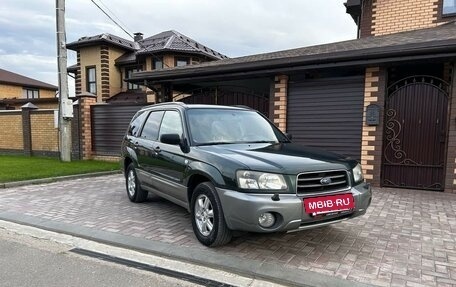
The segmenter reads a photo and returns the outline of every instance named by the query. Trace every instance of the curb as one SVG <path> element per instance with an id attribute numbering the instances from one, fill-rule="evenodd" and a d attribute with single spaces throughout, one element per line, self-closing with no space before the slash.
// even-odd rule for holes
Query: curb
<path id="1" fill-rule="evenodd" d="M 42 184 L 55 182 L 71 180 L 85 178 L 95 177 L 107 175 L 120 174 L 121 172 L 120 170 L 116 170 L 114 171 L 109 171 L 97 172 L 82 174 L 71 175 L 54 177 L 45 178 L 28 180 L 12 182 L 0 183 L 0 189 L 8 188 L 17 187 L 28 185 Z"/>
<path id="2" fill-rule="evenodd" d="M 0 212 L 0 220 L 7 221 L 15 223 L 82 238 L 101 243 L 137 251 L 165 257 L 172 259 L 223 270 L 237 274 L 265 280 L 288 286 L 304 286 L 308 287 L 315 286 L 332 287 L 330 286 L 349 287 L 359 287 L 374 286 L 354 281 L 350 281 L 335 277 L 310 271 L 300 270 L 260 261 L 249 259 L 241 259 L 230 255 L 226 255 L 214 249 L 205 249 L 203 253 L 201 249 L 194 249 L 178 246 L 172 244 L 114 233 L 61 222 L 52 221 L 40 218 L 12 212 Z"/>

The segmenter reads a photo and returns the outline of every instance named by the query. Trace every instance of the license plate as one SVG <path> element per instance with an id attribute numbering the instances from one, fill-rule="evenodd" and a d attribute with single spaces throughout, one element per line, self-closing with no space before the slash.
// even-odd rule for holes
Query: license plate
<path id="1" fill-rule="evenodd" d="M 334 212 L 343 211 L 347 210 L 354 209 L 355 206 L 353 196 L 352 194 L 340 194 L 342 195 L 337 195 L 317 197 L 304 199 L 304 205 L 306 213 L 311 214 L 318 214 Z"/>

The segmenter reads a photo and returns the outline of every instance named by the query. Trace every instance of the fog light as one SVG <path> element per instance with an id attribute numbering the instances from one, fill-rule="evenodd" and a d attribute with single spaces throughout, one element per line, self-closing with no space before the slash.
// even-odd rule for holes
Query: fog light
<path id="1" fill-rule="evenodd" d="M 268 228 L 274 225 L 275 221 L 276 221 L 275 217 L 272 213 L 268 212 L 264 213 L 259 216 L 259 222 L 260 226 L 265 227 L 263 228 Z"/>

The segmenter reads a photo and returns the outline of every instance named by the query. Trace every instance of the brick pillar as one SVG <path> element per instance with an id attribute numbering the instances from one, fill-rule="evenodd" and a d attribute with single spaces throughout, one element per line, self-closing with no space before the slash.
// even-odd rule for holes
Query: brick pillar
<path id="1" fill-rule="evenodd" d="M 288 79 L 288 75 L 277 75 L 274 81 L 273 114 L 273 122 L 282 132 L 286 132 L 287 126 L 287 113 Z"/>
<path id="2" fill-rule="evenodd" d="M 369 182 L 375 186 L 380 186 L 381 180 L 380 176 L 381 174 L 382 150 L 383 142 L 383 129 L 384 111 L 386 87 L 386 70 L 378 67 L 366 68 L 365 78 L 364 101 L 363 125 L 362 132 L 361 161 L 365 177 Z M 371 104 L 377 104 L 380 108 L 380 123 L 376 126 L 370 126 L 366 125 L 366 107 Z"/>
<path id="3" fill-rule="evenodd" d="M 30 111 L 38 109 L 38 107 L 29 102 L 21 107 L 22 111 L 22 123 L 23 139 L 23 143 L 24 155 L 29 156 L 33 155 L 32 154 L 32 139 L 31 130 Z"/>
<path id="4" fill-rule="evenodd" d="M 445 183 L 445 192 L 451 192 L 456 193 L 456 80 L 453 74 L 454 64 L 450 65 L 446 64 L 445 67 L 444 74 L 445 80 L 449 82 L 450 84 L 449 103 L 450 107 L 449 112 L 449 122 L 447 156 L 446 170 Z"/>
<path id="5" fill-rule="evenodd" d="M 81 147 L 80 148 L 82 155 L 81 154 L 82 159 L 91 159 L 92 155 L 92 139 L 91 130 L 92 132 L 91 125 L 91 105 L 96 104 L 97 100 L 97 96 L 93 94 L 87 93 L 83 93 L 78 95 L 77 95 L 79 103 L 79 113 L 80 137 L 79 135 Z"/>
<path id="6" fill-rule="evenodd" d="M 77 102 L 73 104 L 73 115 L 74 115 L 71 122 L 72 144 L 72 160 L 78 160 L 82 159 L 81 146 L 81 138 L 80 117 L 79 102 Z"/>

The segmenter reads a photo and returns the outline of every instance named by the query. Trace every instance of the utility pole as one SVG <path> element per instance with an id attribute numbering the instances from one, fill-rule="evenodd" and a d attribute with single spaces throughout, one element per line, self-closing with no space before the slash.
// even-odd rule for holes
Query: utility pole
<path id="1" fill-rule="evenodd" d="M 73 116 L 73 109 L 72 100 L 68 99 L 67 60 L 66 38 L 65 25 L 65 0 L 56 0 L 56 25 L 57 47 L 58 65 L 59 99 L 59 137 L 60 157 L 61 161 L 67 162 L 71 161 L 71 151 L 72 147 L 71 134 L 71 120 Z"/>

